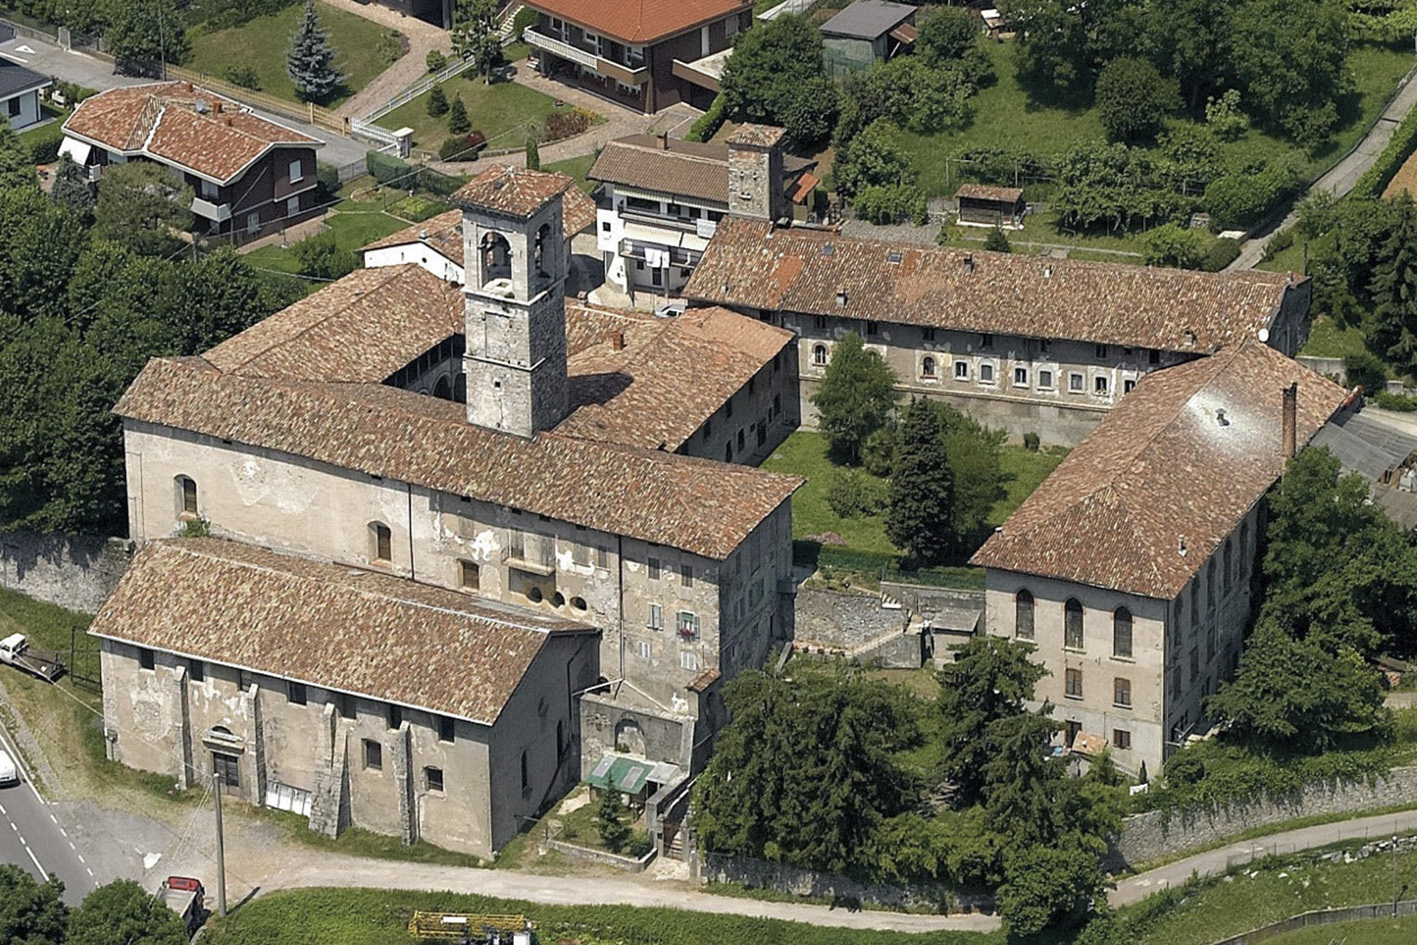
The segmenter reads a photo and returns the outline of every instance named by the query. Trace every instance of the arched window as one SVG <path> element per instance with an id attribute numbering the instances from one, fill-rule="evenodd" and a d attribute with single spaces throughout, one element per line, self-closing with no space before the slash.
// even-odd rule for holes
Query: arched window
<path id="1" fill-rule="evenodd" d="M 1083 616 L 1083 609 L 1081 603 L 1072 597 L 1065 602 L 1065 631 L 1064 648 L 1080 650 L 1084 648 Z"/>
<path id="2" fill-rule="evenodd" d="M 1130 659 L 1133 653 L 1133 618 L 1128 608 L 1120 607 L 1113 614 L 1113 652 L 1114 657 Z"/>
<path id="3" fill-rule="evenodd" d="M 932 356 L 927 356 L 922 359 L 921 366 L 921 376 L 928 378 L 932 378 L 936 377 L 936 361 Z"/>
<path id="4" fill-rule="evenodd" d="M 1035 605 L 1034 596 L 1026 589 L 1020 589 L 1016 596 L 1016 634 L 1019 638 L 1028 639 L 1034 639 L 1034 621 Z"/>
<path id="5" fill-rule="evenodd" d="M 452 390 L 452 386 L 447 375 L 442 375 L 438 379 L 434 387 L 433 394 L 436 398 L 447 400 L 451 399 Z"/>
<path id="6" fill-rule="evenodd" d="M 551 237 L 551 224 L 543 224 L 538 230 L 534 240 L 533 259 L 535 270 L 542 275 L 548 275 L 545 264 L 547 260 L 546 256 L 548 251 Z"/>
<path id="7" fill-rule="evenodd" d="M 1216 575 L 1216 562 L 1213 556 L 1207 565 L 1207 604 L 1208 610 L 1214 611 L 1218 596 L 1217 591 L 1218 591 Z"/>
<path id="8" fill-rule="evenodd" d="M 184 475 L 176 477 L 178 511 L 180 516 L 195 517 L 199 514 L 198 507 L 198 492 L 197 485 L 193 479 Z"/>
<path id="9" fill-rule="evenodd" d="M 506 238 L 496 233 L 489 233 L 484 234 L 480 244 L 480 253 L 483 284 L 499 278 L 509 278 L 511 274 L 511 254 L 510 245 Z"/>
<path id="10" fill-rule="evenodd" d="M 817 344 L 813 348 L 812 362 L 814 366 L 823 367 L 827 365 L 828 361 L 828 352 L 825 345 Z"/>
<path id="11" fill-rule="evenodd" d="M 374 563 L 388 565 L 391 560 L 391 531 L 387 525 L 379 522 L 372 522 L 369 527 L 370 534 L 371 554 Z"/>
<path id="12" fill-rule="evenodd" d="M 1228 596 L 1234 584 L 1234 562 L 1233 545 L 1231 539 L 1227 538 L 1223 551 L 1223 583 L 1224 591 Z"/>

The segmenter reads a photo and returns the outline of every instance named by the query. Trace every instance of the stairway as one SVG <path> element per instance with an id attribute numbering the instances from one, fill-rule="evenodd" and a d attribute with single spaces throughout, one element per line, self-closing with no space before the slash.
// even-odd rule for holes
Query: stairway
<path id="1" fill-rule="evenodd" d="M 514 22 L 517 14 L 523 6 L 522 0 L 511 0 L 500 13 L 499 32 L 499 37 L 502 45 L 505 46 L 513 42 Z"/>

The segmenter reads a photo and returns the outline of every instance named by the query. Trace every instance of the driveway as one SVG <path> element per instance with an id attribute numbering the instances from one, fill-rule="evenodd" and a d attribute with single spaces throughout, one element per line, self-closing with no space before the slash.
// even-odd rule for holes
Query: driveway
<path id="1" fill-rule="evenodd" d="M 436 49 L 448 54 L 451 50 L 450 34 L 440 27 L 377 4 L 352 0 L 323 0 L 333 6 L 403 33 L 409 40 L 409 51 L 337 110 L 342 117 L 361 118 L 413 84 L 427 74 L 426 61 L 429 51 Z"/>

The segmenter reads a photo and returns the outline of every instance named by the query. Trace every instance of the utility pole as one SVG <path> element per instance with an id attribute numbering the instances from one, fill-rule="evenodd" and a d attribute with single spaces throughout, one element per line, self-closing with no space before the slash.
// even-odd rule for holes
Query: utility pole
<path id="1" fill-rule="evenodd" d="M 220 774 L 214 765 L 212 774 L 216 833 L 217 892 L 218 916 L 225 917 L 227 913 L 226 892 L 226 880 L 224 860 L 224 846 L 222 820 L 222 787 Z"/>

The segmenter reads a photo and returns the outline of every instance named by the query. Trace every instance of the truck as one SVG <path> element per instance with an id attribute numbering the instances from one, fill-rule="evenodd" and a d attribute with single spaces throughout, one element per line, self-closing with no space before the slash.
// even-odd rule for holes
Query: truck
<path id="1" fill-rule="evenodd" d="M 49 682 L 54 682 L 64 673 L 65 667 L 55 654 L 31 647 L 24 634 L 14 633 L 0 640 L 0 663 L 7 664 Z"/>
<path id="2" fill-rule="evenodd" d="M 205 892 L 202 884 L 197 878 L 182 876 L 168 876 L 160 886 L 156 898 L 181 918 L 189 938 L 195 937 L 196 933 L 204 924 L 210 913 L 205 907 Z"/>

